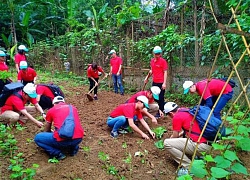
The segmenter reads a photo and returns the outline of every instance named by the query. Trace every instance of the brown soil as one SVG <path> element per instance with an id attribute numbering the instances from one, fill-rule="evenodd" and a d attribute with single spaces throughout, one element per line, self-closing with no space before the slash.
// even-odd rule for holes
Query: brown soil
<path id="1" fill-rule="evenodd" d="M 77 155 L 73 157 L 68 156 L 57 164 L 48 163 L 48 156 L 43 150 L 37 147 L 34 141 L 29 142 L 28 140 L 34 138 L 35 134 L 41 131 L 40 129 L 29 122 L 26 125 L 27 128 L 22 132 L 15 130 L 15 136 L 18 141 L 18 151 L 24 153 L 24 167 L 32 167 L 32 164 L 38 164 L 39 167 L 34 178 L 39 180 L 41 179 L 45 180 L 54 179 L 54 180 L 69 179 L 75 180 L 76 179 L 98 180 L 111 179 L 120 179 L 116 176 L 109 174 L 105 168 L 104 162 L 98 158 L 98 153 L 103 152 L 109 155 L 110 158 L 109 163 L 115 167 L 118 171 L 119 176 L 124 176 L 128 179 L 138 179 L 150 180 L 155 179 L 164 180 L 168 178 L 170 179 L 174 179 L 177 165 L 172 159 L 166 151 L 157 149 L 154 144 L 157 140 L 144 140 L 136 133 L 132 133 L 121 135 L 116 139 L 110 138 L 110 130 L 106 124 L 106 119 L 111 111 L 118 105 L 126 101 L 129 97 L 129 95 L 122 96 L 111 92 L 99 91 L 98 101 L 89 102 L 85 94 L 88 91 L 86 86 L 70 87 L 65 86 L 65 90 L 72 93 L 66 93 L 66 101 L 76 106 L 78 109 L 82 124 L 85 131 L 85 136 L 80 146 L 81 148 Z M 7 170 L 9 163 L 8 159 L 4 159 L 0 158 L 1 162 L 0 169 L 0 179 L 9 179 L 10 172 Z M 171 123 L 166 117 L 158 120 L 158 126 L 163 126 L 169 131 L 164 134 L 163 139 L 169 137 L 171 133 Z M 131 163 L 127 163 L 124 161 L 128 156 L 131 153 L 132 159 Z M 134 154 L 138 151 L 139 151 L 145 154 L 141 157 L 135 157 Z M 150 127 L 154 128 L 155 126 L 148 120 Z M 90 147 L 89 151 L 86 151 L 87 147 Z M 127 147 L 122 146 L 126 143 Z"/>

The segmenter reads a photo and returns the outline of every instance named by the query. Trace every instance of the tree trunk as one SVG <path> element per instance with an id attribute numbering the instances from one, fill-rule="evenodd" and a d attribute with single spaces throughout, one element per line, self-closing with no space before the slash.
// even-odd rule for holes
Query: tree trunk
<path id="1" fill-rule="evenodd" d="M 197 24 L 197 1 L 195 0 L 193 0 L 193 1 L 194 17 L 193 15 L 194 19 L 194 28 L 195 44 L 195 67 L 199 67 L 199 46 L 198 39 Z"/>

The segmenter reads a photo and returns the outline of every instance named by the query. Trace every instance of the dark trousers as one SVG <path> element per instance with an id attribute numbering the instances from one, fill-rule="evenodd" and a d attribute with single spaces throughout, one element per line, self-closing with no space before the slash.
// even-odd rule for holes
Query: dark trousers
<path id="1" fill-rule="evenodd" d="M 90 90 L 95 86 L 95 82 L 90 78 L 88 78 L 90 85 L 89 90 Z M 98 87 L 97 85 L 94 89 L 94 94 L 97 94 Z M 100 78 L 94 78 L 97 83 L 99 79 Z"/>
<path id="2" fill-rule="evenodd" d="M 42 108 L 44 110 L 45 109 L 49 109 L 53 107 L 52 101 L 51 98 L 43 95 L 41 95 L 40 99 L 39 104 Z"/>
<path id="3" fill-rule="evenodd" d="M 157 83 L 153 82 L 152 85 L 153 86 L 158 86 L 161 90 L 160 94 L 159 95 L 159 100 L 156 100 L 157 104 L 158 102 L 159 108 L 163 113 L 164 107 L 164 98 L 165 90 L 162 89 L 162 84 L 164 83 Z"/>

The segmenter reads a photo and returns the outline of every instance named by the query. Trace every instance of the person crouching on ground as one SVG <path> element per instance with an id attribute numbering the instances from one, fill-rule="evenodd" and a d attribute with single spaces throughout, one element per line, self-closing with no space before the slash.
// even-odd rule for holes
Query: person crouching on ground
<path id="1" fill-rule="evenodd" d="M 73 112 L 74 121 L 75 125 L 73 137 L 72 139 L 64 139 L 60 137 L 57 130 L 61 127 L 64 121 L 69 114 L 70 110 L 69 105 L 65 103 L 65 102 L 64 98 L 60 96 L 56 96 L 53 100 L 54 107 L 48 110 L 46 117 L 46 122 L 44 130 L 46 132 L 41 132 L 36 135 L 34 140 L 37 145 L 42 148 L 49 154 L 50 158 L 55 158 L 59 160 L 66 158 L 65 154 L 61 151 L 68 151 L 70 156 L 72 156 L 76 155 L 79 149 L 79 145 L 81 142 L 84 135 L 84 131 L 81 125 L 79 117 L 77 110 L 74 106 L 72 106 Z M 51 129 L 52 123 L 53 123 L 56 130 L 52 131 Z"/>
<path id="2" fill-rule="evenodd" d="M 98 89 L 99 71 L 101 74 L 102 72 L 105 78 L 106 74 L 102 68 L 103 67 L 99 66 L 95 63 L 94 63 L 90 65 L 87 70 L 87 76 L 90 84 L 89 89 L 90 91 L 95 85 L 94 92 L 94 100 L 98 100 L 97 93 Z"/>
<path id="3" fill-rule="evenodd" d="M 203 100 L 201 104 L 202 105 L 206 104 L 211 110 L 216 101 L 224 86 L 226 82 L 222 80 L 218 79 L 211 79 L 209 82 L 206 78 L 205 80 L 194 83 L 191 81 L 185 81 L 183 85 L 184 90 L 184 94 L 187 94 L 188 92 L 192 93 L 196 93 L 200 96 L 202 96 L 204 89 L 205 91 L 205 86 L 206 88 L 206 90 L 203 96 Z M 213 112 L 214 116 L 220 119 L 221 119 L 220 113 L 221 111 L 229 100 L 232 99 L 233 93 L 233 88 L 228 84 L 227 84 Z M 207 82 L 208 83 L 207 87 L 206 87 Z"/>
<path id="4" fill-rule="evenodd" d="M 36 113 L 36 110 L 40 112 L 44 119 L 46 115 L 36 100 L 37 95 L 35 86 L 31 83 L 28 83 L 23 89 L 23 90 L 18 92 L 18 93 L 20 97 L 16 96 L 18 95 L 13 94 L 9 96 L 4 105 L 1 109 L 0 122 L 3 121 L 8 124 L 13 124 L 17 122 L 18 122 L 22 125 L 25 123 L 27 119 L 31 120 L 34 123 L 39 127 L 43 127 L 43 123 L 37 120 L 33 117 Z M 35 106 L 24 106 L 28 100 L 29 101 Z"/>
<path id="5" fill-rule="evenodd" d="M 143 95 L 147 97 L 149 101 L 149 110 L 146 109 L 148 108 L 143 108 L 142 111 L 143 115 L 147 116 L 147 117 L 151 118 L 153 123 L 157 124 L 157 119 L 150 113 L 157 113 L 159 110 L 159 105 L 157 103 L 153 103 L 156 101 L 154 100 L 159 100 L 159 95 L 161 91 L 159 87 L 155 86 L 152 86 L 151 88 L 145 91 L 140 91 L 130 97 L 126 102 L 127 103 L 135 103 L 137 97 Z"/>
<path id="6" fill-rule="evenodd" d="M 149 108 L 148 103 L 148 98 L 145 96 L 138 96 L 136 102 L 134 103 L 121 104 L 113 110 L 107 120 L 107 125 L 112 128 L 111 135 L 111 137 L 115 138 L 118 137 L 118 130 L 123 127 L 123 128 L 127 128 L 129 126 L 135 131 L 141 135 L 143 139 L 149 139 L 149 136 L 147 135 L 142 131 L 135 125 L 134 120 L 138 120 L 149 133 L 153 138 L 155 138 L 155 134 L 150 128 L 143 118 L 141 111 L 144 107 Z"/>
<path id="7" fill-rule="evenodd" d="M 198 144 L 198 152 L 199 156 L 201 152 L 208 152 L 211 148 L 211 146 L 207 140 L 203 137 L 202 136 L 200 140 L 198 143 L 199 136 L 201 132 L 197 121 L 195 120 L 190 134 L 188 133 L 193 117 L 189 112 L 185 111 L 181 111 L 181 108 L 177 107 L 179 106 L 173 102 L 167 102 L 164 106 L 164 111 L 172 120 L 172 124 L 173 132 L 170 138 L 165 139 L 164 142 L 165 149 L 169 152 L 176 162 L 179 164 L 181 159 L 187 138 L 183 138 L 183 130 L 185 131 L 184 134 L 188 137 L 189 135 L 189 138 L 185 152 L 185 155 L 184 155 L 181 163 L 182 167 L 180 168 L 178 172 L 178 176 L 180 176 L 188 174 L 188 169 L 190 165 L 191 161 L 188 157 L 187 155 L 193 156 L 196 146 L 197 142 Z"/>

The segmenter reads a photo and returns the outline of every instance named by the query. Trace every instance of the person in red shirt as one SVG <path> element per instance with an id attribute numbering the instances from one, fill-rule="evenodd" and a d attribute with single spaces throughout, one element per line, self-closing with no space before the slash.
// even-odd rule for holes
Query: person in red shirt
<path id="1" fill-rule="evenodd" d="M 94 89 L 94 99 L 96 100 L 98 99 L 97 96 L 98 87 L 99 73 L 104 74 L 102 75 L 106 76 L 106 74 L 102 68 L 103 67 L 99 66 L 95 63 L 91 64 L 90 64 L 87 70 L 87 76 L 90 84 L 89 89 L 90 91 L 95 85 L 96 87 Z"/>
<path id="2" fill-rule="evenodd" d="M 24 86 L 28 83 L 34 83 L 34 84 L 36 83 L 37 75 L 36 71 L 33 69 L 29 67 L 28 66 L 27 62 L 25 61 L 21 61 L 20 64 L 20 71 L 18 73 L 18 77 L 17 75 L 18 82 L 22 82 L 24 85 Z"/>
<path id="3" fill-rule="evenodd" d="M 206 79 L 195 83 L 194 83 L 191 81 L 185 81 L 183 85 L 184 90 L 184 94 L 187 94 L 188 92 L 192 93 L 196 93 L 200 96 L 202 96 L 204 89 L 205 91 L 203 96 L 203 100 L 201 104 L 202 105 L 206 104 L 211 110 L 216 101 L 224 86 L 226 82 L 220 79 L 212 79 L 209 81 Z M 232 99 L 233 93 L 233 88 L 228 84 L 227 84 L 213 112 L 214 116 L 220 119 L 221 119 L 220 113 L 221 111 L 229 100 Z M 207 88 L 206 85 L 207 83 L 208 83 Z M 205 86 L 206 87 L 206 91 L 205 88 Z"/>
<path id="4" fill-rule="evenodd" d="M 25 53 L 29 51 L 28 50 L 24 45 L 19 45 L 18 48 L 18 53 L 14 56 L 15 64 L 17 72 L 19 72 L 20 68 L 20 62 L 23 61 L 27 61 L 27 57 L 26 57 Z"/>
<path id="5" fill-rule="evenodd" d="M 37 101 L 42 108 L 42 109 L 46 110 L 44 109 L 49 109 L 53 107 L 53 106 L 52 102 L 55 97 L 55 96 L 51 90 L 50 88 L 45 85 L 41 84 L 37 84 L 39 85 L 36 85 L 37 98 L 36 97 Z"/>
<path id="6" fill-rule="evenodd" d="M 24 124 L 28 118 L 30 120 L 34 123 L 39 127 L 43 127 L 43 123 L 37 120 L 33 117 L 36 113 L 36 110 L 40 112 L 44 119 L 46 117 L 45 113 L 37 102 L 36 99 L 37 93 L 36 95 L 36 90 L 34 84 L 30 83 L 28 83 L 23 89 L 23 90 L 18 92 L 18 95 L 13 94 L 9 96 L 4 105 L 1 109 L 0 121 L 2 121 L 6 124 L 11 124 L 16 123 L 18 120 L 20 124 Z M 27 101 L 31 102 L 34 106 L 25 106 L 25 105 Z"/>
<path id="7" fill-rule="evenodd" d="M 5 74 L 2 72 L 8 72 L 8 67 L 5 62 L 5 58 L 6 56 L 5 52 L 0 50 L 0 94 L 1 94 L 3 87 L 7 84 L 11 83 L 11 80 L 9 78 L 5 79 L 5 78 L 2 79 L 2 77 L 5 77 L 7 76 L 2 74 Z"/>
<path id="8" fill-rule="evenodd" d="M 134 124 L 134 121 L 138 119 L 139 121 L 143 126 L 150 134 L 153 138 L 155 138 L 155 134 L 150 128 L 143 118 L 141 111 L 144 107 L 149 108 L 148 104 L 148 100 L 146 96 L 138 96 L 136 102 L 137 103 L 130 103 L 122 104 L 117 107 L 112 111 L 107 119 L 107 125 L 112 128 L 111 135 L 111 137 L 116 138 L 118 137 L 118 132 L 120 128 L 126 128 L 129 126 L 135 131 L 140 134 L 142 138 L 149 139 L 149 137 Z"/>
<path id="9" fill-rule="evenodd" d="M 115 50 L 111 50 L 109 53 L 109 56 L 110 54 L 112 58 L 110 60 L 110 73 L 108 74 L 112 75 L 112 80 L 114 85 L 114 89 L 115 93 L 119 94 L 118 93 L 118 87 L 119 86 L 121 96 L 122 95 L 124 95 L 124 88 L 122 82 L 122 64 L 123 62 L 121 57 L 117 56 L 116 52 Z M 116 85 L 118 84 L 118 86 Z"/>
<path id="10" fill-rule="evenodd" d="M 60 96 L 56 96 L 53 100 L 53 103 L 54 107 L 48 110 L 46 117 L 46 122 L 45 126 L 44 131 L 39 133 L 35 136 L 34 140 L 37 145 L 42 148 L 49 154 L 50 158 L 55 158 L 59 160 L 61 160 L 65 158 L 66 157 L 63 151 L 68 151 L 70 156 L 72 156 L 76 155 L 79 149 L 79 145 L 81 142 L 84 135 L 84 131 L 82 127 L 77 109 L 74 106 L 66 104 L 64 98 Z M 69 114 L 70 110 L 70 106 L 72 107 L 75 127 L 74 130 L 73 138 L 71 139 L 64 139 L 60 137 L 57 130 L 61 127 L 64 121 Z M 51 130 L 52 123 L 54 124 L 55 130 Z"/>
<path id="11" fill-rule="evenodd" d="M 172 131 L 173 129 L 172 135 L 168 138 L 164 140 L 164 144 L 165 148 L 171 155 L 178 164 L 179 164 L 186 144 L 187 138 L 186 137 L 189 137 L 189 139 L 187 143 L 185 154 L 183 157 L 182 162 L 181 161 L 182 168 L 180 168 L 178 172 L 178 176 L 180 176 L 188 174 L 188 169 L 190 165 L 191 161 L 187 155 L 192 156 L 194 153 L 197 143 L 198 145 L 198 155 L 201 155 L 201 152 L 207 152 L 211 149 L 211 145 L 203 136 L 198 143 L 199 135 L 201 132 L 197 121 L 195 119 L 191 131 L 194 132 L 189 134 L 189 131 L 193 117 L 191 114 L 186 111 L 181 111 L 182 108 L 179 108 L 178 105 L 173 102 L 167 102 L 164 106 L 164 111 L 172 120 Z M 183 131 L 184 129 L 186 138 L 181 136 L 183 136 Z"/>
<path id="12" fill-rule="evenodd" d="M 135 103 L 137 99 L 137 97 L 142 95 L 147 97 L 149 101 L 149 110 L 146 109 L 148 108 L 143 108 L 142 110 L 142 114 L 150 118 L 151 118 L 153 123 L 157 124 L 157 119 L 151 114 L 158 112 L 159 108 L 158 104 L 154 103 L 156 101 L 154 100 L 159 100 L 160 88 L 156 86 L 152 86 L 149 90 L 145 91 L 140 91 L 130 97 L 126 102 L 127 103 Z"/>
<path id="13" fill-rule="evenodd" d="M 146 77 L 144 81 L 146 83 L 148 82 L 148 78 L 152 75 L 152 77 L 153 81 L 152 86 L 158 86 L 161 90 L 159 97 L 159 101 L 158 99 L 157 102 L 159 106 L 159 112 L 156 116 L 157 118 L 159 117 L 163 117 L 164 101 L 164 96 L 166 88 L 167 78 L 167 74 L 168 64 L 166 60 L 161 57 L 162 50 L 161 47 L 157 46 L 155 46 L 153 50 L 154 56 L 155 57 L 151 59 L 150 65 L 151 69 L 149 73 L 149 76 Z"/>

